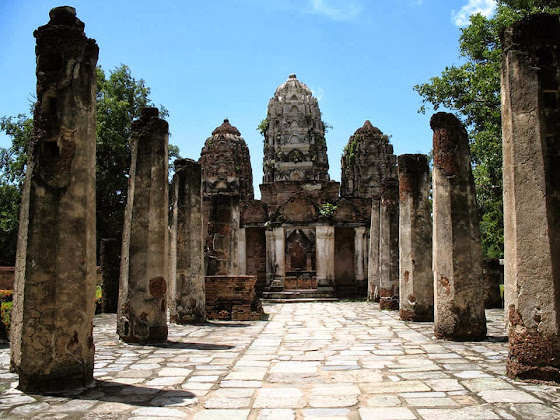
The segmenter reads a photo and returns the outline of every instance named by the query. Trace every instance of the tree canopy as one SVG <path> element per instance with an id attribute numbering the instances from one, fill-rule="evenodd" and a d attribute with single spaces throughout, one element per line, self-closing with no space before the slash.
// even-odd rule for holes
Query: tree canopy
<path id="1" fill-rule="evenodd" d="M 419 111 L 426 112 L 426 104 L 431 105 L 435 111 L 442 106 L 452 111 L 464 122 L 469 132 L 473 168 L 480 216 L 483 253 L 490 257 L 503 257 L 503 220 L 502 175 L 501 109 L 500 88 L 501 49 L 500 36 L 501 32 L 516 21 L 530 14 L 543 12 L 560 14 L 560 0 L 498 0 L 496 12 L 491 19 L 478 14 L 471 16 L 470 25 L 462 29 L 459 41 L 460 56 L 464 64 L 446 67 L 439 76 L 432 78 L 427 82 L 413 87 L 423 97 L 423 104 Z"/>
<path id="2" fill-rule="evenodd" d="M 102 238 L 117 237 L 121 235 L 128 188 L 128 175 L 130 164 L 130 152 L 129 143 L 131 122 L 140 116 L 140 111 L 143 106 L 153 106 L 149 98 L 150 92 L 143 79 L 134 78 L 129 67 L 122 65 L 110 71 L 108 76 L 101 67 L 97 67 L 97 118 L 96 137 L 97 149 L 96 153 L 97 235 L 98 244 Z M 0 265 L 14 265 L 15 259 L 21 192 L 27 160 L 27 148 L 34 122 L 27 114 L 20 114 L 15 117 L 0 117 L 0 129 L 13 139 L 10 148 L 0 148 L 0 226 Z M 179 149 L 175 146 L 169 145 L 169 160 L 179 156 Z M 169 114 L 164 107 L 160 107 L 160 117 L 165 118 Z"/>

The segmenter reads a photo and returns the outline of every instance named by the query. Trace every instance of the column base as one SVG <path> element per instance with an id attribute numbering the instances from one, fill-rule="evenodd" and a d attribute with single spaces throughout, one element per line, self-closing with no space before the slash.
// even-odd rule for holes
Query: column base
<path id="1" fill-rule="evenodd" d="M 58 392 L 70 390 L 74 390 L 77 388 L 84 388 L 94 383 L 93 372 L 93 365 L 89 366 L 82 366 L 81 372 L 74 372 L 66 375 L 62 372 L 50 375 L 43 375 L 35 373 L 31 374 L 26 374 L 19 371 L 19 382 L 18 389 L 26 393 L 45 393 Z"/>

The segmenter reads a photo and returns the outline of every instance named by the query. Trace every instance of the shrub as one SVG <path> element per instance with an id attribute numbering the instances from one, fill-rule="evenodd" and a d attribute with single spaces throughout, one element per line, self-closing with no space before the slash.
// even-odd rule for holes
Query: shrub
<path id="1" fill-rule="evenodd" d="M 3 324 L 6 335 L 5 339 L 8 339 L 11 323 L 11 314 L 13 302 L 9 301 L 11 302 L 2 302 L 0 308 L 0 315 L 2 324 Z"/>
<path id="2" fill-rule="evenodd" d="M 96 288 L 95 305 L 95 314 L 98 314 L 102 312 L 102 297 L 103 293 L 102 292 L 102 287 L 98 285 Z"/>
<path id="3" fill-rule="evenodd" d="M 12 302 L 13 298 L 13 290 L 0 290 L 0 302 Z"/>

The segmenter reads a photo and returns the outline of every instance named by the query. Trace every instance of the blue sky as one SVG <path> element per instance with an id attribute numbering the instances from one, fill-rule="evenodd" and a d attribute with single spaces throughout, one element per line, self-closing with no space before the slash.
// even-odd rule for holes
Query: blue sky
<path id="1" fill-rule="evenodd" d="M 261 182 L 263 139 L 255 128 L 266 115 L 268 102 L 277 87 L 293 73 L 310 88 L 318 99 L 324 121 L 334 126 L 327 135 L 331 179 L 340 180 L 340 157 L 349 137 L 368 119 L 391 138 L 395 153 L 427 153 L 431 149 L 432 133 L 429 126 L 430 110 L 424 115 L 416 113 L 422 102 L 412 87 L 437 75 L 447 66 L 460 63 L 458 45 L 460 27 L 468 23 L 468 16 L 473 12 L 492 13 L 494 0 L 159 0 L 77 0 L 66 4 L 76 7 L 78 18 L 84 21 L 87 36 L 96 39 L 100 49 L 99 64 L 107 71 L 121 64 L 129 65 L 135 78 L 143 78 L 151 89 L 151 98 L 156 105 L 163 104 L 170 112 L 170 142 L 179 146 L 183 157 L 198 159 L 205 140 L 226 117 L 238 128 L 250 148 L 255 187 Z M 49 9 L 63 4 L 52 0 L 0 0 L 0 116 L 27 112 L 35 87 L 34 29 L 48 22 Z M 7 147 L 10 139 L 0 134 L 0 147 Z"/>

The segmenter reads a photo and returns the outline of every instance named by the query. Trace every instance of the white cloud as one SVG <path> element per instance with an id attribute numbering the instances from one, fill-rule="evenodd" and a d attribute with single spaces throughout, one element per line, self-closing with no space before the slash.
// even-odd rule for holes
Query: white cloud
<path id="1" fill-rule="evenodd" d="M 313 96 L 314 97 L 319 101 L 321 100 L 324 94 L 324 89 L 320 87 L 317 89 L 310 88 L 311 91 Z"/>
<path id="2" fill-rule="evenodd" d="M 494 13 L 496 6 L 496 0 L 468 0 L 468 4 L 464 5 L 459 11 L 452 10 L 452 20 L 455 25 L 460 26 L 465 26 L 469 25 L 469 18 L 471 15 L 479 13 L 486 17 L 490 17 Z"/>
<path id="3" fill-rule="evenodd" d="M 312 13 L 324 15 L 334 20 L 349 20 L 359 15 L 361 11 L 361 7 L 353 1 L 343 0 L 311 0 Z"/>

